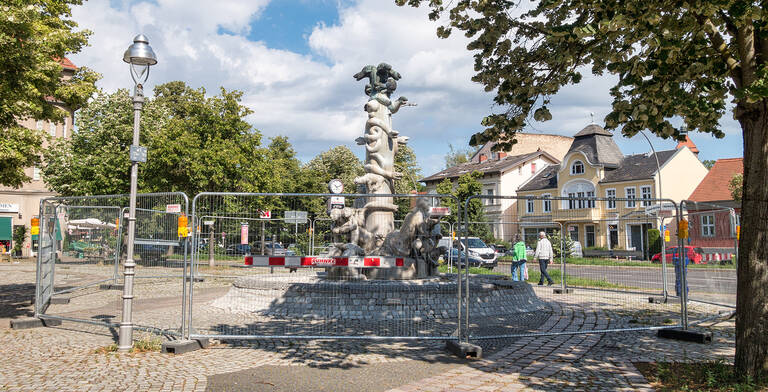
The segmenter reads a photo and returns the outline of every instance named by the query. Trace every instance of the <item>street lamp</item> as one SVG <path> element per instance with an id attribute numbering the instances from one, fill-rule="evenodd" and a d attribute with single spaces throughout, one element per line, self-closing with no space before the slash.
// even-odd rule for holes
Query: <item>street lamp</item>
<path id="1" fill-rule="evenodd" d="M 132 345 L 132 307 L 134 274 L 134 253 L 138 166 L 139 162 L 146 162 L 147 156 L 146 147 L 139 146 L 139 129 L 141 112 L 144 100 L 143 91 L 143 84 L 147 81 L 149 74 L 149 68 L 157 63 L 156 57 L 145 35 L 139 34 L 134 38 L 133 43 L 124 53 L 123 60 L 130 65 L 130 73 L 134 83 L 133 110 L 134 108 L 133 140 L 130 149 L 131 170 L 128 226 L 127 257 L 124 267 L 124 277 L 122 319 L 119 328 L 118 350 L 122 352 L 130 351 Z"/>

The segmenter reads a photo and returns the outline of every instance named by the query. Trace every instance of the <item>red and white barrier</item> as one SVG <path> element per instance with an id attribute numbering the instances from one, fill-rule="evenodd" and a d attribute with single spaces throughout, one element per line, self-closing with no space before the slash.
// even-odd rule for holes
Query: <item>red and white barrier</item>
<path id="1" fill-rule="evenodd" d="M 246 255 L 244 258 L 244 265 L 258 267 L 288 267 L 292 268 L 313 267 L 341 267 L 364 268 L 398 268 L 409 267 L 414 264 L 414 259 L 388 256 L 360 256 L 338 257 L 310 256 L 256 256 Z"/>

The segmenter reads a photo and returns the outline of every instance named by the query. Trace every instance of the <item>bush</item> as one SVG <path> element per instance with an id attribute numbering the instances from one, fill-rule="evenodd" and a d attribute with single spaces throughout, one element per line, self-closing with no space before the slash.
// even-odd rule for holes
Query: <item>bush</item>
<path id="1" fill-rule="evenodd" d="M 648 239 L 649 251 L 651 255 L 656 254 L 661 252 L 662 240 L 659 229 L 650 229 L 647 231 Z"/>
<path id="2" fill-rule="evenodd" d="M 22 225 L 15 227 L 13 234 L 14 247 L 13 248 L 13 254 L 18 255 L 21 253 L 23 244 L 26 238 L 27 230 L 26 226 Z"/>
<path id="3" fill-rule="evenodd" d="M 555 257 L 558 260 L 561 256 L 561 241 L 563 241 L 562 246 L 563 253 L 567 257 L 571 255 L 573 248 L 574 241 L 568 235 L 562 236 L 559 230 L 556 230 L 550 237 L 550 241 L 552 245 Z"/>

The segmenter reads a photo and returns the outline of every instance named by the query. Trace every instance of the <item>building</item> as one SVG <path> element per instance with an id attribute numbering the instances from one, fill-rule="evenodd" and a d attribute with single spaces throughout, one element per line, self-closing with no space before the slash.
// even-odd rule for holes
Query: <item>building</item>
<path id="1" fill-rule="evenodd" d="M 12 238 L 8 239 L 7 233 L 11 232 L 16 226 L 27 226 L 27 237 L 22 252 L 22 256 L 32 256 L 37 242 L 31 240 L 30 229 L 31 219 L 39 214 L 40 199 L 56 195 L 47 189 L 41 176 L 40 169 L 36 167 L 31 167 L 24 170 L 31 180 L 18 189 L 7 187 L 0 187 L 0 241 L 5 241 L 10 245 Z M 29 119 L 23 119 L 18 122 L 21 126 L 42 131 L 52 138 L 70 138 L 73 127 L 74 112 L 62 102 L 56 101 L 51 98 L 50 103 L 67 113 L 63 122 L 59 123 Z M 62 68 L 62 79 L 69 80 L 78 68 L 69 60 L 65 58 L 60 61 Z M 44 148 L 48 143 L 44 142 Z"/>
<path id="2" fill-rule="evenodd" d="M 590 124 L 575 135 L 573 142 L 560 164 L 549 165 L 519 187 L 516 194 L 530 198 L 519 209 L 526 240 L 535 237 L 537 231 L 563 228 L 574 241 L 578 241 L 584 249 L 591 247 L 642 251 L 647 257 L 648 242 L 647 229 L 659 227 L 659 219 L 646 213 L 646 208 L 656 204 L 652 199 L 665 198 L 678 202 L 686 198 L 705 176 L 708 171 L 688 147 L 651 154 L 624 155 L 614 141 L 610 132 L 595 124 Z M 546 200 L 551 197 L 576 198 L 627 198 L 621 201 L 557 200 Z M 659 184 L 664 194 L 659 193 Z"/>
<path id="3" fill-rule="evenodd" d="M 515 143 L 511 149 L 501 152 L 496 152 L 492 151 L 493 147 L 498 143 L 490 142 L 485 144 L 470 157 L 470 162 L 480 163 L 482 159 L 488 159 L 493 160 L 504 157 L 508 155 L 520 155 L 532 153 L 540 150 L 544 150 L 552 156 L 559 160 L 563 158 L 568 151 L 570 146 L 573 141 L 573 137 L 559 135 L 549 134 L 527 133 L 519 132 L 514 135 Z"/>
<path id="4" fill-rule="evenodd" d="M 689 225 L 689 245 L 700 248 L 705 260 L 711 261 L 724 260 L 730 260 L 730 255 L 735 253 L 736 242 L 737 238 L 736 232 L 740 222 L 741 203 L 733 199 L 729 184 L 734 175 L 743 174 L 743 158 L 738 158 L 718 159 L 704 178 L 690 195 L 689 200 L 696 203 L 686 203 Z"/>
<path id="5" fill-rule="evenodd" d="M 483 177 L 479 180 L 482 185 L 482 195 L 492 195 L 515 196 L 517 188 L 548 165 L 557 165 L 560 159 L 549 153 L 551 146 L 555 153 L 564 155 L 568 148 L 563 146 L 572 142 L 573 138 L 556 135 L 517 134 L 518 142 L 507 152 L 492 152 L 491 148 L 495 143 L 488 143 L 479 149 L 467 163 L 446 169 L 422 179 L 426 186 L 426 193 L 436 193 L 437 184 L 447 179 L 455 184 L 460 176 L 476 171 L 483 173 Z M 495 237 L 510 242 L 518 231 L 517 201 L 513 199 L 489 199 L 484 199 L 484 211 L 487 222 L 491 223 L 491 227 Z"/>

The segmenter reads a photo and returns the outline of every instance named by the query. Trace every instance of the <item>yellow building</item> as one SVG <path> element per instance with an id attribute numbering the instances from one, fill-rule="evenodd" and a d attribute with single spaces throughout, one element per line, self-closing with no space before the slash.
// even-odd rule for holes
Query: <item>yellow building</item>
<path id="1" fill-rule="evenodd" d="M 646 213 L 646 208 L 658 203 L 653 199 L 670 199 L 677 202 L 687 197 L 707 174 L 707 170 L 690 149 L 684 146 L 675 150 L 659 151 L 656 155 L 650 154 L 623 155 L 614 141 L 610 132 L 595 124 L 590 124 L 574 136 L 574 141 L 560 164 L 548 166 L 518 188 L 517 193 L 520 197 L 531 197 L 518 203 L 525 239 L 535 238 L 537 231 L 550 231 L 562 227 L 574 241 L 578 241 L 583 248 L 597 247 L 601 248 L 646 251 L 648 247 L 647 231 L 651 228 L 657 228 L 662 223 L 657 215 Z M 584 198 L 581 200 L 547 200 L 554 197 L 571 198 Z M 600 201 L 585 199 L 591 197 L 617 199 Z M 659 194 L 659 184 L 664 193 Z"/>

